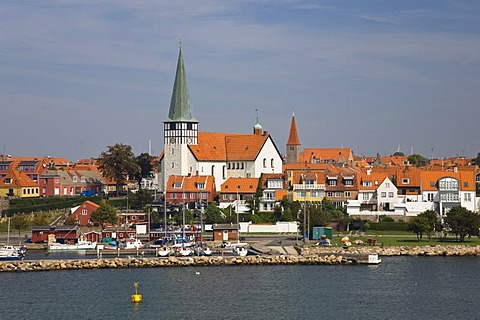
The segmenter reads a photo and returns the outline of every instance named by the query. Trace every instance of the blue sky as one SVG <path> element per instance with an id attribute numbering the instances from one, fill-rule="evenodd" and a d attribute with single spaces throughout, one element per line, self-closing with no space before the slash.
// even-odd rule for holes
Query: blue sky
<path id="1" fill-rule="evenodd" d="M 199 121 L 200 131 L 251 132 L 257 115 L 264 129 L 269 131 L 280 151 L 284 153 L 293 109 L 302 147 L 351 147 L 357 155 L 391 154 L 398 149 L 406 154 L 416 153 L 435 158 L 460 155 L 475 156 L 480 150 L 478 131 L 480 88 L 480 3 L 476 1 L 221 1 L 74 0 L 12 1 L 0 0 L 0 100 L 1 106 L 0 147 L 13 156 L 40 156 L 65 157 L 73 161 L 98 155 L 110 145 L 122 143 L 131 145 L 136 154 L 148 151 L 149 140 L 156 155 L 163 149 L 163 122 L 168 114 L 178 52 L 178 42 L 182 41 L 193 114 Z"/>

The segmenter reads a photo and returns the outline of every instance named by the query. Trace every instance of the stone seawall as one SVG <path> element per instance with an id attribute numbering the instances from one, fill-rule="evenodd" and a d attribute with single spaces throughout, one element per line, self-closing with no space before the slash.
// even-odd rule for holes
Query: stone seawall
<path id="1" fill-rule="evenodd" d="M 183 267 L 194 266 L 198 267 L 207 266 L 224 266 L 247 265 L 292 265 L 305 264 L 328 265 L 342 264 L 346 265 L 358 263 L 357 258 L 353 257 L 345 257 L 338 255 L 331 254 L 322 256 L 311 256 L 307 257 L 286 255 L 272 256 L 223 257 L 178 257 L 160 258 L 125 258 L 103 259 L 56 260 L 51 260 L 13 261 L 0 263 L 0 272 L 21 272 L 40 271 L 63 270 L 86 269 L 107 269 L 130 268 L 167 267 Z"/>
<path id="2" fill-rule="evenodd" d="M 365 245 L 363 246 L 352 246 L 347 249 L 340 247 L 327 247 L 317 246 L 298 248 L 297 249 L 302 256 L 317 255 L 321 255 L 326 253 L 333 254 L 377 254 L 380 256 L 475 256 L 480 255 L 480 245 L 475 246 L 455 245 L 416 246 L 390 246 L 386 247 L 380 246 L 371 246 Z"/>

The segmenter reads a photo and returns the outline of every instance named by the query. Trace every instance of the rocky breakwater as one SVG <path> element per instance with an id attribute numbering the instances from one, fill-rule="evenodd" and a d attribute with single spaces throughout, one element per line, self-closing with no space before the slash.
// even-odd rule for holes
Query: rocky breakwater
<path id="1" fill-rule="evenodd" d="M 264 255 L 240 257 L 192 257 L 146 258 L 125 258 L 103 259 L 53 260 L 15 261 L 0 263 L 0 272 L 22 272 L 43 271 L 66 270 L 91 269 L 108 269 L 131 268 L 179 267 L 198 266 L 227 266 L 250 265 L 288 265 L 303 264 L 326 265 L 341 265 L 355 264 L 356 260 L 340 255 L 327 254 L 323 255 L 300 256 L 286 255 Z"/>
<path id="2" fill-rule="evenodd" d="M 337 254 L 360 255 L 377 254 L 380 256 L 476 256 L 480 255 L 480 246 L 450 245 L 437 245 L 433 246 L 391 246 L 387 247 L 377 246 L 352 246 L 347 249 L 340 247 L 317 246 L 305 247 L 301 247 L 297 248 L 300 254 L 307 256 L 314 255 Z"/>

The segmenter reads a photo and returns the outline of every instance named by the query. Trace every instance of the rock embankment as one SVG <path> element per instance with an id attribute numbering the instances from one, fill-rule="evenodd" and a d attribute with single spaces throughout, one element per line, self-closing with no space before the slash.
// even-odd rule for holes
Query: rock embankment
<path id="1" fill-rule="evenodd" d="M 480 255 L 480 246 L 446 245 L 436 245 L 434 246 L 391 246 L 387 247 L 377 246 L 352 246 L 347 249 L 340 247 L 326 247 L 318 246 L 298 248 L 300 254 L 304 256 L 327 254 L 377 254 L 380 256 L 475 256 Z"/>
<path id="2" fill-rule="evenodd" d="M 129 268 L 168 267 L 209 266 L 259 265 L 285 265 L 308 264 L 328 265 L 341 264 L 347 265 L 357 263 L 356 258 L 346 257 L 339 255 L 330 254 L 304 257 L 287 255 L 269 256 L 226 257 L 197 257 L 179 258 L 175 257 L 163 258 L 119 258 L 109 259 L 49 260 L 15 261 L 0 263 L 0 272 L 21 272 L 40 271 L 63 270 L 86 269 L 106 269 Z"/>

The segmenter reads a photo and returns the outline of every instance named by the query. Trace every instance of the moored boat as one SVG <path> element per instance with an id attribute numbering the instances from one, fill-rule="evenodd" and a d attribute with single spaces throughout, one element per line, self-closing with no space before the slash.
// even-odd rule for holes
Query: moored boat
<path id="1" fill-rule="evenodd" d="M 168 246 L 165 246 L 157 248 L 157 255 L 163 257 L 170 256 L 173 252 L 173 250 Z"/>
<path id="2" fill-rule="evenodd" d="M 79 240 L 78 243 L 72 244 L 51 243 L 48 244 L 48 250 L 54 251 L 67 250 L 92 250 L 96 248 L 97 244 L 97 242 L 93 242 L 84 240 Z"/>
<path id="3" fill-rule="evenodd" d="M 239 243 L 232 245 L 232 253 L 237 256 L 246 256 L 248 253 L 248 245 L 246 244 Z"/>
<path id="4" fill-rule="evenodd" d="M 6 245 L 1 248 L 0 249 L 0 261 L 9 261 L 20 260 L 24 258 L 26 254 L 26 248 L 22 246 L 23 247 L 15 247 L 11 245 Z"/>

